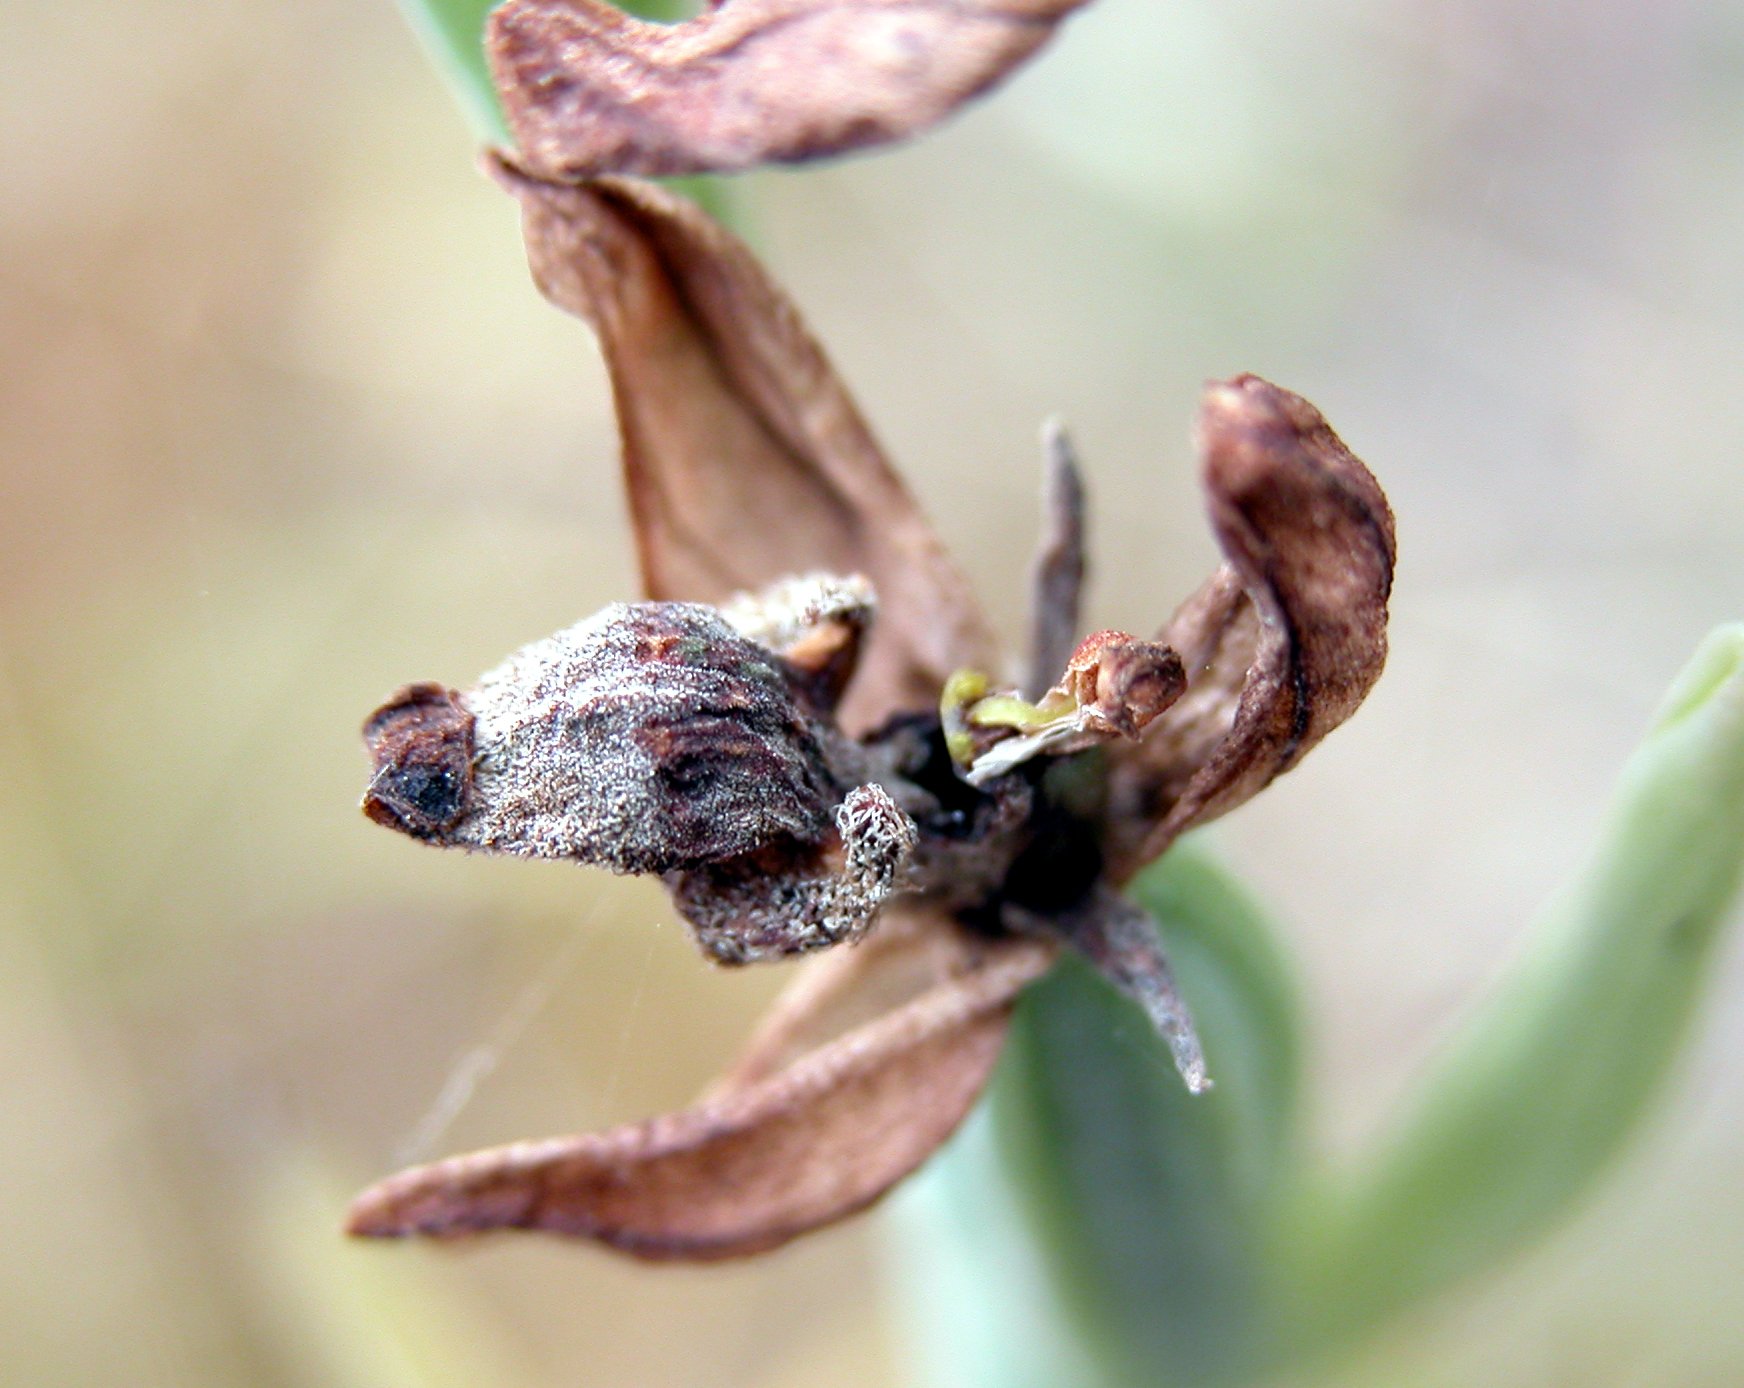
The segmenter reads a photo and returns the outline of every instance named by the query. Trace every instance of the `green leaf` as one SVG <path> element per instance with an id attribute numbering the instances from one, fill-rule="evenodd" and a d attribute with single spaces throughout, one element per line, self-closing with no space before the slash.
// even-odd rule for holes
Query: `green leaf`
<path id="1" fill-rule="evenodd" d="M 401 7 L 438 69 L 448 78 L 467 114 L 476 137 L 485 144 L 508 145 L 510 140 L 486 61 L 483 39 L 485 19 L 498 0 L 400 0 Z"/>
<path id="2" fill-rule="evenodd" d="M 1590 865 L 1555 900 L 1528 938 L 1526 951 L 1415 1092 L 1398 1127 L 1344 1193 L 1322 1192 L 1297 1315 L 1306 1339 L 1349 1341 L 1389 1312 L 1495 1262 L 1566 1212 L 1632 1132 L 1662 1089 L 1696 1004 L 1744 864 L 1744 625 L 1711 634 L 1677 682 L 1648 737 L 1627 766 Z"/>
<path id="3" fill-rule="evenodd" d="M 931 1281 L 927 1314 L 953 1329 L 938 1381 L 1003 1388 L 1051 1384 L 1207 1384 L 1239 1381 L 1263 1354 L 1269 1337 L 1268 1247 L 1296 1152 L 1297 1019 L 1287 970 L 1257 909 L 1218 868 L 1188 844 L 1141 876 L 1133 895 L 1153 912 L 1200 1030 L 1218 1088 L 1206 1096 L 1189 1096 L 1143 1013 L 1071 958 L 1025 996 L 994 1087 L 990 1131 L 977 1121 L 927 1175 L 921 1196 L 934 1216 L 917 1241 L 917 1261 Z"/>
<path id="4" fill-rule="evenodd" d="M 910 1343 L 900 1361 L 916 1369 L 915 1383 L 929 1388 L 1090 1388 L 1107 1380 L 1090 1354 L 1079 1326 L 1067 1317 L 1041 1247 L 1034 1239 L 1000 1149 L 990 1104 L 978 1106 L 944 1153 L 898 1189 L 887 1204 L 895 1231 L 888 1284 Z"/>

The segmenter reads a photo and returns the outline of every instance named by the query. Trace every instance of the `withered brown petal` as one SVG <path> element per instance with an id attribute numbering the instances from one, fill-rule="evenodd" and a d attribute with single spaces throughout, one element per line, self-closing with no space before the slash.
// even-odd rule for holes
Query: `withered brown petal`
<path id="1" fill-rule="evenodd" d="M 983 937 L 965 934 L 945 914 L 926 905 L 899 898 L 882 912 L 877 929 L 853 947 L 827 951 L 798 966 L 792 979 L 764 1013 L 734 1062 L 710 1087 L 709 1095 L 753 1085 L 815 1050 L 975 968 L 986 957 Z"/>
<path id="2" fill-rule="evenodd" d="M 1228 562 L 1173 618 L 1160 637 L 1184 655 L 1189 690 L 1138 746 L 1111 748 L 1114 876 L 1123 879 L 1166 849 L 1181 833 L 1243 804 L 1352 713 L 1378 678 L 1386 656 L 1387 607 L 1395 558 L 1394 521 L 1380 486 L 1307 400 L 1253 376 L 1208 386 L 1197 424 L 1212 526 Z"/>
<path id="3" fill-rule="evenodd" d="M 912 497 L 885 459 L 842 384 L 791 304 L 743 245 L 682 197 L 634 180 L 606 179 L 573 188 L 536 180 L 498 160 L 494 172 L 522 202 L 530 266 L 546 297 L 595 326 L 610 373 L 622 440 L 624 473 L 648 596 L 713 602 L 812 570 L 864 574 L 875 588 L 879 610 L 840 716 L 848 731 L 861 731 L 895 708 L 930 708 L 953 669 L 989 664 L 993 642 L 971 592 Z"/>
<path id="4" fill-rule="evenodd" d="M 610 173 L 657 175 L 739 170 L 764 162 L 808 160 L 893 141 L 923 131 L 997 81 L 1042 45 L 1063 18 L 1087 0 L 724 0 L 688 22 L 668 25 L 638 21 L 602 0 L 511 0 L 493 13 L 487 26 L 491 66 L 511 129 L 526 165 L 549 177 L 570 180 Z"/>
<path id="5" fill-rule="evenodd" d="M 949 939 L 955 967 L 940 981 L 902 1005 L 781 1063 L 766 1041 L 762 1060 L 684 1111 L 596 1134 L 517 1143 L 410 1169 L 367 1190 L 352 1207 L 350 1232 L 367 1236 L 456 1235 L 513 1227 L 591 1238 L 646 1259 L 715 1260 L 761 1252 L 868 1206 L 940 1146 L 974 1104 L 997 1058 L 1015 995 L 1048 968 L 1056 951 L 1044 941 L 977 940 L 949 926 L 917 932 L 921 940 Z M 783 1043 L 806 1039 L 808 1013 L 831 1010 L 842 994 L 824 987 L 783 1025 Z"/>

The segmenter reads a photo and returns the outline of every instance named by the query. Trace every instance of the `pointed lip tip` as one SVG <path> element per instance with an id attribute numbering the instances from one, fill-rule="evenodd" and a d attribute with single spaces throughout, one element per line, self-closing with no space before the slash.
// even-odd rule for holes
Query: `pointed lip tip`
<path id="1" fill-rule="evenodd" d="M 342 1228 L 346 1236 L 359 1239 L 396 1240 L 417 1236 L 440 1237 L 443 1231 L 439 1225 L 421 1216 L 415 1202 L 408 1204 L 402 1187 L 407 1177 L 421 1174 L 421 1168 L 412 1167 L 393 1174 L 364 1188 L 353 1197 L 345 1211 Z"/>
<path id="2" fill-rule="evenodd" d="M 1239 457 L 1272 452 L 1304 437 L 1303 422 L 1292 413 L 1287 393 L 1259 377 L 1248 374 L 1233 379 L 1207 383 L 1194 423 L 1194 436 L 1209 466 L 1227 468 Z"/>
<path id="3" fill-rule="evenodd" d="M 1252 372 L 1244 372 L 1228 378 L 1210 379 L 1204 383 L 1200 405 L 1201 416 L 1213 413 L 1236 412 L 1249 416 L 1258 408 L 1275 407 L 1278 398 L 1282 393 L 1279 387 Z"/>
<path id="4" fill-rule="evenodd" d="M 408 1231 L 384 1218 L 383 1213 L 370 1205 L 366 1194 L 353 1203 L 346 1213 L 342 1227 L 344 1234 L 349 1237 L 359 1239 L 388 1239 L 404 1237 Z"/>
<path id="5" fill-rule="evenodd" d="M 1255 387 L 1268 388 L 1271 384 L 1254 372 L 1242 371 L 1226 377 L 1210 377 L 1203 382 L 1203 389 L 1206 394 L 1213 394 L 1221 392 L 1240 393 Z"/>

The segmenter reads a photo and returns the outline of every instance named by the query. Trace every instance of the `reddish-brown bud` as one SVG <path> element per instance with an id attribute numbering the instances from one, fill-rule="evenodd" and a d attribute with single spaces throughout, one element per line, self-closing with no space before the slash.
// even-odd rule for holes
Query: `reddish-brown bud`
<path id="1" fill-rule="evenodd" d="M 1135 737 L 1158 715 L 1179 699 L 1187 684 L 1181 656 L 1164 643 L 1139 639 L 1121 631 L 1103 630 L 1085 638 L 1076 649 L 1057 688 L 1066 693 L 1099 725 L 1124 737 Z"/>

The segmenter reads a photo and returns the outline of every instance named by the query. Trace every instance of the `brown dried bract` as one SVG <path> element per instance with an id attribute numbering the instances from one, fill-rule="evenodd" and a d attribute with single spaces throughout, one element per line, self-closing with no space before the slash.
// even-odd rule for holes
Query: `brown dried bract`
<path id="1" fill-rule="evenodd" d="M 407 1170 L 365 1192 L 353 1206 L 348 1227 L 362 1235 L 459 1234 L 509 1226 L 586 1236 L 645 1258 L 706 1260 L 755 1254 L 867 1206 L 931 1154 L 957 1126 L 981 1092 L 1000 1050 L 1012 999 L 1051 964 L 1053 950 L 1040 941 L 978 939 L 939 919 L 924 930 L 893 929 L 888 948 L 867 946 L 848 958 L 856 986 L 878 993 L 881 983 L 912 987 L 917 962 L 925 987 L 844 1033 L 786 1055 L 787 1045 L 828 1028 L 827 1016 L 844 1002 L 843 987 L 810 988 L 801 1015 L 785 1015 L 780 1036 L 752 1046 L 765 1059 L 685 1111 L 596 1134 L 517 1143 Z"/>
<path id="2" fill-rule="evenodd" d="M 492 170 L 522 204 L 529 261 L 540 290 L 557 306 L 586 319 L 597 332 L 610 374 L 623 450 L 623 470 L 647 595 L 715 603 L 815 570 L 864 576 L 877 594 L 879 614 L 840 714 L 845 729 L 857 733 L 894 707 L 925 707 L 956 667 L 987 664 L 995 645 L 966 582 L 880 448 L 797 311 L 742 244 L 686 200 L 652 185 L 609 178 L 576 188 L 545 184 L 496 159 Z"/>
<path id="3" fill-rule="evenodd" d="M 661 175 L 740 170 L 769 161 L 788 162 L 838 154 L 900 139 L 928 128 L 1000 79 L 1044 44 L 1061 20 L 1087 0 L 724 0 L 690 21 L 669 25 L 641 21 L 600 0 L 510 0 L 491 15 L 487 31 L 492 71 L 523 162 L 549 179 L 571 181 L 611 173 Z"/>

